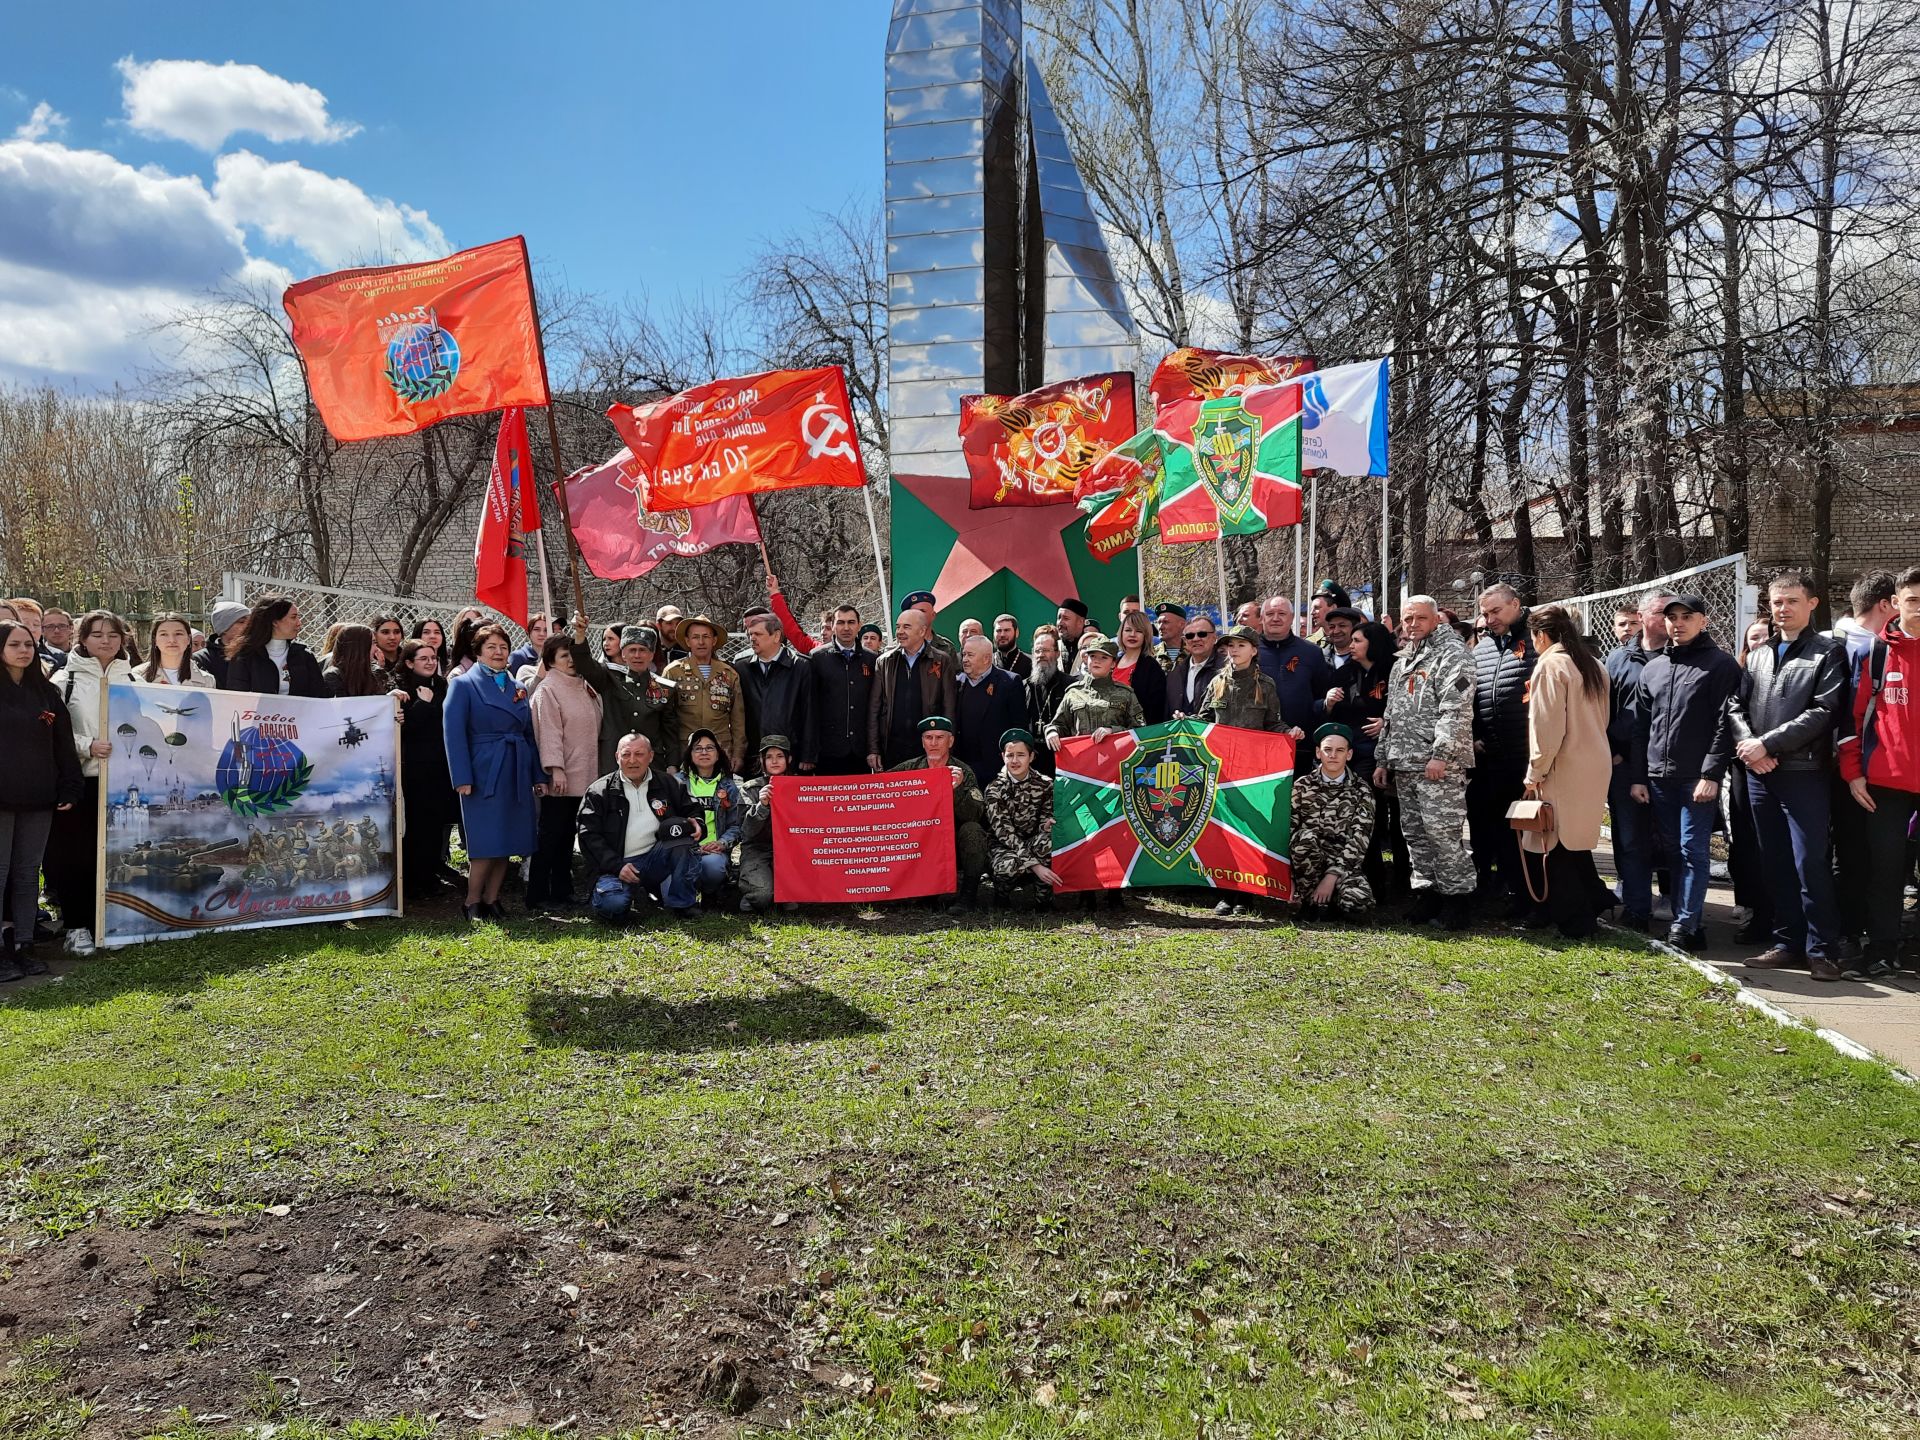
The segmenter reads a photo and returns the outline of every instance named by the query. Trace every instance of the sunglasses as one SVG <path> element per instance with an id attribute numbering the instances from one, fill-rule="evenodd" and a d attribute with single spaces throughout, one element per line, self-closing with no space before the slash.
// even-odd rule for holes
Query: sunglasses
<path id="1" fill-rule="evenodd" d="M 1182 638 L 1186 640 L 1191 640 L 1207 638 L 1211 638 L 1214 632 L 1208 630 L 1206 631 L 1195 631 L 1183 632 Z"/>

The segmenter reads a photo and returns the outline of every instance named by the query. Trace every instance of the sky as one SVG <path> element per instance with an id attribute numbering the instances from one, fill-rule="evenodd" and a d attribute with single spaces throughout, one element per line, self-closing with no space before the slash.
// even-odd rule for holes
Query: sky
<path id="1" fill-rule="evenodd" d="M 877 199 L 881 186 L 885 0 L 736 0 L 725 6 L 644 0 L 412 6 L 340 0 L 331 5 L 70 2 L 0 8 L 0 382 L 49 382 L 84 391 L 135 384 L 152 357 L 154 322 L 233 280 L 274 285 L 367 261 L 425 258 L 523 232 L 541 277 L 609 299 L 717 295 L 730 288 L 760 242 L 809 227 L 811 215 Z"/>

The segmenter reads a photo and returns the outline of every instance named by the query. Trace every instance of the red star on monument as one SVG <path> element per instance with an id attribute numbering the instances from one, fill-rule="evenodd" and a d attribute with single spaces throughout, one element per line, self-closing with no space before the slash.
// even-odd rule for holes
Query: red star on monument
<path id="1" fill-rule="evenodd" d="M 939 608 L 955 601 L 1001 570 L 1009 571 L 1032 586 L 1051 603 L 1078 593 L 1061 533 L 1084 518 L 1076 505 L 974 509 L 970 505 L 970 481 L 964 476 L 900 475 L 894 478 L 956 532 L 954 542 L 932 587 Z"/>

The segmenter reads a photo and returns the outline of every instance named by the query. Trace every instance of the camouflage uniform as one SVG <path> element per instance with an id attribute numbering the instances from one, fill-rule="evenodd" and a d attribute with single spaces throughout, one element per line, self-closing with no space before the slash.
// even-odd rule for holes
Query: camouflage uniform
<path id="1" fill-rule="evenodd" d="M 1466 896 L 1475 889 L 1476 877 L 1470 845 L 1464 837 L 1468 772 L 1473 762 L 1472 733 L 1474 679 L 1472 659 L 1458 633 L 1442 621 L 1424 641 L 1400 651 L 1388 683 L 1387 705 L 1376 747 L 1376 764 L 1390 770 L 1400 805 L 1415 892 L 1430 888 L 1446 896 Z M 1436 758 L 1446 766 L 1442 780 L 1426 779 L 1423 767 Z"/>
<path id="2" fill-rule="evenodd" d="M 1329 871 L 1339 872 L 1331 906 L 1344 914 L 1355 914 L 1371 908 L 1376 901 L 1363 869 L 1372 833 L 1376 800 L 1369 779 L 1350 768 L 1340 782 L 1329 781 L 1318 765 L 1294 778 L 1292 790 L 1292 816 L 1290 858 L 1294 898 L 1304 905 Z"/>
<path id="3" fill-rule="evenodd" d="M 1066 690 L 1047 728 L 1049 738 L 1056 734 L 1063 738 L 1090 735 L 1099 729 L 1130 730 L 1146 725 L 1144 713 L 1134 689 L 1109 679 L 1096 680 L 1089 676 L 1078 680 Z"/>
<path id="4" fill-rule="evenodd" d="M 771 909 L 774 897 L 773 846 L 771 823 L 771 778 L 764 775 L 741 783 L 742 810 L 741 839 L 738 849 L 738 885 L 743 902 L 760 911 Z"/>
<path id="5" fill-rule="evenodd" d="M 1206 689 L 1197 718 L 1205 722 L 1262 731 L 1276 732 L 1287 728 L 1282 718 L 1280 700 L 1274 683 L 1255 663 L 1242 670 L 1235 671 L 1230 666 L 1216 674 Z"/>
<path id="6" fill-rule="evenodd" d="M 1034 864 L 1050 865 L 1053 818 L 1053 779 L 1036 769 L 1019 782 L 1003 772 L 986 790 L 986 823 L 992 840 L 991 871 L 996 892 L 1003 897 L 1010 896 L 1018 886 L 1030 883 L 1041 896 L 1052 892 L 1029 873 Z"/>
<path id="7" fill-rule="evenodd" d="M 702 677 L 698 664 L 689 656 L 670 663 L 660 678 L 673 689 L 675 702 L 674 719 L 679 744 L 702 727 L 713 731 L 733 768 L 741 768 L 748 758 L 746 703 L 737 670 L 717 657 L 709 662 L 709 675 Z M 671 756 L 671 763 L 677 766 L 683 758 L 677 753 Z"/>
<path id="8" fill-rule="evenodd" d="M 950 761 L 962 771 L 961 783 L 953 790 L 956 858 L 956 891 L 962 897 L 969 896 L 988 870 L 990 847 L 985 824 L 986 802 L 974 772 L 964 762 Z M 889 767 L 889 773 L 933 769 L 925 754 Z"/>

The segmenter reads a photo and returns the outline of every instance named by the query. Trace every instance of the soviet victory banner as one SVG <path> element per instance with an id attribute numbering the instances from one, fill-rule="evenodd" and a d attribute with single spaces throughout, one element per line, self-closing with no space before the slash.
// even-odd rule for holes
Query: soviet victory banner
<path id="1" fill-rule="evenodd" d="M 1057 753 L 1052 865 L 1069 891 L 1175 886 L 1210 887 L 1287 900 L 1293 896 L 1289 858 L 1294 741 L 1283 735 L 1183 720 L 1116 734 L 1097 744 L 1088 736 L 1065 741 Z"/>
<path id="2" fill-rule="evenodd" d="M 564 481 L 574 532 L 582 557 L 592 573 L 601 579 L 620 580 L 639 578 L 672 556 L 699 556 L 724 543 L 758 544 L 762 536 L 749 496 L 732 496 L 709 505 L 663 511 L 646 508 L 646 476 L 625 447 L 603 463 L 578 470 Z"/>
<path id="3" fill-rule="evenodd" d="M 962 398 L 959 432 L 971 482 L 970 508 L 1053 505 L 1073 501 L 1078 480 L 1091 465 L 1135 433 L 1133 375 L 1115 371 L 1054 384 L 1017 396 L 969 395 Z"/>
<path id="4" fill-rule="evenodd" d="M 660 401 L 640 406 L 612 405 L 606 413 L 646 478 L 645 505 L 651 511 L 669 511 L 710 504 L 732 496 L 814 486 L 862 487 L 867 482 L 844 375 L 838 366 L 711 381 Z"/>
<path id="5" fill-rule="evenodd" d="M 413 433 L 445 418 L 549 403 L 524 240 L 517 236 L 429 263 L 356 269 L 313 278 L 290 286 L 282 298 L 316 406 L 332 436 L 344 442 Z"/>

